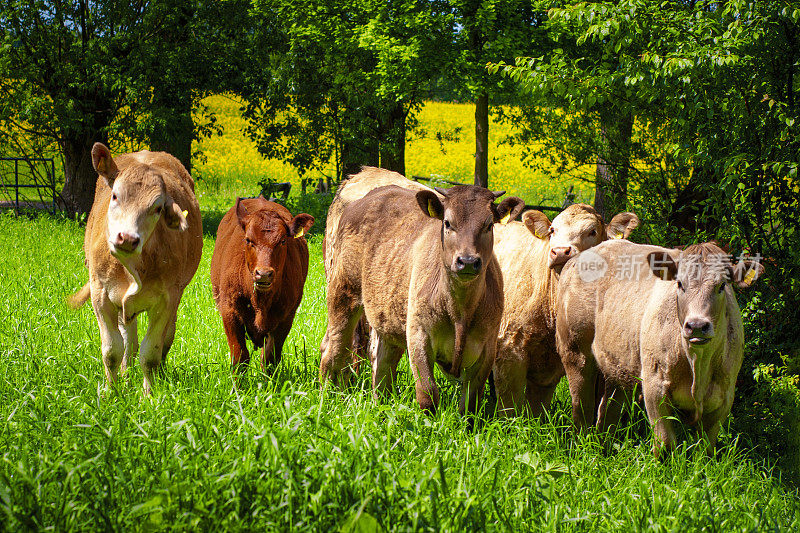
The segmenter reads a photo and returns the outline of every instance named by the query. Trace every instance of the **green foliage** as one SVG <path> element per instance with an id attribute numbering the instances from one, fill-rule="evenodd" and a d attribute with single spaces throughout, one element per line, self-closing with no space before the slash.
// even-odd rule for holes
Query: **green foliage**
<path id="1" fill-rule="evenodd" d="M 99 335 L 92 309 L 69 310 L 63 299 L 87 280 L 81 248 L 84 229 L 74 221 L 44 217 L 34 220 L 0 215 L 0 353 L 0 529 L 111 530 L 147 531 L 384 529 L 393 531 L 508 530 L 792 530 L 800 527 L 800 498 L 755 456 L 737 451 L 736 435 L 722 434 L 723 448 L 713 460 L 687 446 L 660 462 L 650 452 L 650 437 L 629 435 L 606 454 L 598 438 L 572 434 L 567 387 L 558 390 L 550 420 L 485 420 L 476 431 L 469 431 L 458 414 L 456 388 L 439 374 L 444 408 L 431 418 L 417 408 L 408 362 L 401 363 L 398 392 L 389 402 L 374 403 L 369 388 L 369 367 L 365 364 L 353 390 L 320 389 L 317 379 L 318 347 L 325 330 L 325 288 L 320 239 L 311 237 L 309 279 L 281 364 L 269 377 L 253 368 L 239 387 L 232 386 L 227 345 L 208 279 L 213 240 L 207 237 L 200 266 L 179 307 L 176 339 L 152 399 L 141 395 L 141 372 L 136 364 L 114 392 L 104 391 Z"/>

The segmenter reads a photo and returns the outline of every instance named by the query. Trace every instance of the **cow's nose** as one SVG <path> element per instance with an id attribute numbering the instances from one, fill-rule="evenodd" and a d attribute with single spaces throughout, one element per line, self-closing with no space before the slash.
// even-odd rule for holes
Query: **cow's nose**
<path id="1" fill-rule="evenodd" d="M 137 236 L 122 232 L 119 232 L 117 235 L 114 243 L 116 247 L 126 251 L 134 251 L 140 242 L 140 238 Z"/>
<path id="2" fill-rule="evenodd" d="M 572 255 L 572 247 L 555 247 L 550 249 L 550 260 L 551 266 L 559 265 L 565 263 Z"/>
<path id="3" fill-rule="evenodd" d="M 709 320 L 701 318 L 691 318 L 686 320 L 684 327 L 684 335 L 689 338 L 702 337 L 710 337 L 712 334 L 712 325 Z"/>
<path id="4" fill-rule="evenodd" d="M 465 256 L 459 256 L 456 260 L 456 271 L 460 273 L 471 274 L 476 274 L 480 271 L 481 265 L 481 261 L 480 257 L 472 255 Z"/>
<path id="5" fill-rule="evenodd" d="M 274 276 L 274 269 L 270 268 L 266 269 L 256 269 L 254 273 L 254 278 L 255 276 L 256 281 L 269 283 L 273 280 Z"/>

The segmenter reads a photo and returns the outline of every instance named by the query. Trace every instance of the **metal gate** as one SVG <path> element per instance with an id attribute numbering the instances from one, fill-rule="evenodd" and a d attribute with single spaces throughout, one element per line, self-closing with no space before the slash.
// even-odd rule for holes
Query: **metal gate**
<path id="1" fill-rule="evenodd" d="M 57 196 L 55 184 L 55 166 L 53 158 L 34 158 L 0 157 L 0 162 L 14 162 L 14 181 L 7 183 L 4 172 L 2 178 L 4 182 L 0 183 L 0 188 L 4 193 L 13 188 L 13 198 L 3 204 L 13 206 L 17 214 L 20 210 L 20 206 L 36 208 L 45 207 L 44 197 L 49 197 L 51 201 L 49 211 L 55 213 L 57 206 Z M 20 183 L 20 167 L 21 163 L 27 164 L 29 171 L 28 176 L 33 176 L 33 183 Z M 20 189 L 36 189 L 40 202 L 31 201 L 25 194 L 21 202 L 20 195 Z M 43 183 L 36 179 L 33 165 L 36 163 L 43 164 L 46 176 Z"/>

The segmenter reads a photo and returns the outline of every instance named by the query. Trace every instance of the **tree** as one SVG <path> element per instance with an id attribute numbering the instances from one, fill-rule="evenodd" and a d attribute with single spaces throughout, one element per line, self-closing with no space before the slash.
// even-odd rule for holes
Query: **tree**
<path id="1" fill-rule="evenodd" d="M 487 63 L 500 61 L 519 56 L 531 54 L 539 50 L 544 33 L 539 29 L 545 18 L 545 13 L 536 2 L 521 0 L 454 0 L 449 3 L 454 11 L 459 29 L 455 37 L 455 46 L 459 53 L 457 73 L 465 95 L 475 101 L 475 128 L 476 144 L 474 184 L 488 188 L 488 152 L 489 110 L 491 99 L 507 89 L 499 79 L 490 76 L 486 68 Z"/>
<path id="2" fill-rule="evenodd" d="M 260 22 L 251 47 L 254 68 L 248 71 L 244 95 L 247 102 L 246 116 L 250 125 L 248 130 L 264 156 L 285 159 L 303 174 L 311 170 L 322 170 L 332 158 L 336 161 L 338 179 L 356 171 L 361 164 L 378 165 L 403 173 L 406 132 L 427 91 L 446 62 L 452 19 L 438 2 L 352 0 L 346 1 L 296 2 L 261 0 L 254 3 L 253 13 Z"/>
<path id="3" fill-rule="evenodd" d="M 92 206 L 96 176 L 91 163 L 90 151 L 93 143 L 128 140 L 152 143 L 155 147 L 172 149 L 188 166 L 190 162 L 188 150 L 194 130 L 189 113 L 210 78 L 205 73 L 198 79 L 202 66 L 217 65 L 204 61 L 212 52 L 203 53 L 197 13 L 218 10 L 214 2 L 167 0 L 145 3 L 115 1 L 92 3 L 82 0 L 36 1 L 26 3 L 4 2 L 0 8 L 0 42 L 3 52 L 0 62 L 0 129 L 20 131 L 31 137 L 48 139 L 57 146 L 63 159 L 64 181 L 61 198 L 69 213 L 86 213 Z M 235 1 L 218 4 L 232 6 Z"/>

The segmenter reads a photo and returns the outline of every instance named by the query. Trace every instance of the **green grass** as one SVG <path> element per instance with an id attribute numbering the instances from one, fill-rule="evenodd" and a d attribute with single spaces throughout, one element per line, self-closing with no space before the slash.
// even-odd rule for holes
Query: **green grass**
<path id="1" fill-rule="evenodd" d="M 73 222 L 44 217 L 35 220 L 0 216 L 0 443 L 0 530 L 303 530 L 330 531 L 355 525 L 371 532 L 376 524 L 388 530 L 681 530 L 775 530 L 800 528 L 798 493 L 788 487 L 761 460 L 736 448 L 736 435 L 722 434 L 722 452 L 713 460 L 696 451 L 692 439 L 664 462 L 651 457 L 648 434 L 633 429 L 606 454 L 594 436 L 576 436 L 570 427 L 567 389 L 559 387 L 551 420 L 542 423 L 528 420 L 496 421 L 486 415 L 476 431 L 469 431 L 457 413 L 456 390 L 437 375 L 443 390 L 443 410 L 433 418 L 422 414 L 415 404 L 407 364 L 403 362 L 399 392 L 390 402 L 374 404 L 368 389 L 369 371 L 365 366 L 353 391 L 320 390 L 317 380 L 318 346 L 325 329 L 324 292 L 320 238 L 311 241 L 311 267 L 304 298 L 280 366 L 269 378 L 253 368 L 239 390 L 233 387 L 222 325 L 212 301 L 208 273 L 213 240 L 207 236 L 201 265 L 180 306 L 177 338 L 152 399 L 141 394 L 141 371 L 135 366 L 115 393 L 105 393 L 97 326 L 89 306 L 75 312 L 65 307 L 64 298 L 87 279 L 81 249 L 83 228 Z"/>

